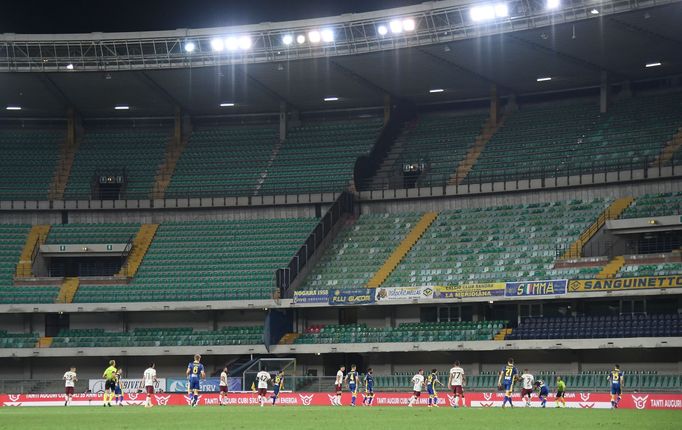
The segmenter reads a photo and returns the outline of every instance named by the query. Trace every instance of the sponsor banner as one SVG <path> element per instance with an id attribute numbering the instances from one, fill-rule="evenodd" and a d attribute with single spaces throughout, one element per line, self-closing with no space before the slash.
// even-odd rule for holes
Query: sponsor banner
<path id="1" fill-rule="evenodd" d="M 338 289 L 330 290 L 328 300 L 329 305 L 361 305 L 374 303 L 375 299 L 375 289 L 360 288 L 356 289 Z"/>
<path id="2" fill-rule="evenodd" d="M 646 277 L 618 278 L 610 279 L 571 280 L 568 284 L 568 292 L 610 291 L 648 289 L 677 288 L 682 288 L 682 275 L 672 275 L 670 276 Z"/>
<path id="3" fill-rule="evenodd" d="M 643 393 L 631 394 L 622 394 L 619 407 L 625 409 L 669 409 L 682 410 L 682 394 L 652 393 Z M 63 394 L 53 394 L 13 395 L 0 395 L 0 406 L 64 406 Z M 276 403 L 283 406 L 330 406 L 335 396 L 333 393 L 299 393 L 283 392 Z M 566 394 L 566 406 L 570 408 L 595 409 L 603 409 L 610 408 L 610 395 L 606 393 L 570 393 Z M 472 407 L 500 407 L 504 394 L 500 392 L 476 393 L 466 393 L 466 405 Z M 406 406 L 412 393 L 376 393 L 373 404 L 377 406 Z M 161 393 L 153 395 L 152 403 L 157 406 L 187 406 L 191 400 L 184 394 Z M 227 400 L 228 405 L 241 406 L 258 405 L 257 395 L 253 393 L 228 393 Z M 71 406 L 102 406 L 101 396 L 93 394 L 74 394 Z M 199 406 L 219 406 L 219 393 L 201 393 L 199 399 Z M 124 394 L 124 405 L 143 405 L 146 395 L 142 394 Z M 455 397 L 448 392 L 438 393 L 438 404 L 451 406 L 455 404 Z M 428 396 L 424 393 L 416 402 L 415 407 L 426 407 L 428 402 Z M 519 393 L 514 393 L 513 398 L 515 407 L 526 407 Z M 351 398 L 350 393 L 344 393 L 341 400 L 344 405 L 350 404 Z M 534 393 L 530 407 L 540 407 L 540 401 Z M 548 407 L 554 407 L 555 397 L 551 394 L 548 398 Z M 365 396 L 360 395 L 359 403 Z"/>
<path id="4" fill-rule="evenodd" d="M 474 297 L 480 297 L 503 296 L 505 292 L 506 284 L 504 283 L 485 283 L 481 284 L 468 284 L 453 286 L 441 286 L 435 287 L 434 298 L 441 299 L 446 299 Z"/>
<path id="5" fill-rule="evenodd" d="M 121 379 L 121 386 L 123 393 L 137 393 L 145 390 L 143 379 Z M 105 391 L 105 379 L 89 379 L 89 389 L 92 393 L 101 394 Z M 166 388 L 166 378 L 158 378 L 154 387 L 156 391 L 164 391 Z"/>
<path id="6" fill-rule="evenodd" d="M 392 287 L 382 288 L 376 288 L 375 295 L 375 302 L 385 301 L 406 300 L 432 299 L 435 289 L 432 287 Z"/>
<path id="7" fill-rule="evenodd" d="M 188 382 L 186 378 L 167 378 L 166 392 L 173 393 L 186 393 L 188 389 Z M 216 377 L 214 378 L 207 378 L 204 380 L 200 380 L 200 390 L 203 392 L 219 392 L 219 385 L 220 379 Z M 228 391 L 239 391 L 242 389 L 241 384 L 241 378 L 233 377 L 228 377 Z"/>
<path id="8" fill-rule="evenodd" d="M 294 303 L 300 304 L 303 303 L 328 303 L 329 290 L 312 290 L 308 291 L 294 291 Z"/>
<path id="9" fill-rule="evenodd" d="M 526 281 L 522 282 L 506 282 L 505 296 L 511 297 L 526 296 L 559 295 L 565 294 L 567 287 L 567 280 L 561 280 Z"/>

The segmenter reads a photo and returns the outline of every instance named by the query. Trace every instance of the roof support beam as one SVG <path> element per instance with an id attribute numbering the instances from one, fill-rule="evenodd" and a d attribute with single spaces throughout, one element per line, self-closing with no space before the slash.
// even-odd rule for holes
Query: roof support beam
<path id="1" fill-rule="evenodd" d="M 284 102 L 290 107 L 296 110 L 300 110 L 300 108 L 281 94 L 266 85 L 248 73 L 246 65 L 242 65 L 233 67 L 234 73 L 241 73 L 245 78 L 245 79 L 267 95 L 275 101 L 280 102 Z"/>
<path id="2" fill-rule="evenodd" d="M 388 95 L 394 101 L 407 101 L 383 87 L 371 81 L 363 76 L 352 70 L 340 64 L 334 60 L 329 60 L 329 63 L 337 70 L 351 79 L 357 82 L 361 85 L 383 96 Z"/>
<path id="3" fill-rule="evenodd" d="M 50 77 L 47 73 L 41 73 L 39 76 L 40 82 L 44 85 L 48 92 L 52 94 L 63 106 L 65 111 L 72 109 L 74 113 L 78 114 L 79 116 L 83 116 L 82 115 L 77 106 L 73 102 L 62 90 Z"/>
<path id="4" fill-rule="evenodd" d="M 169 103 L 172 107 L 174 112 L 178 108 L 185 112 L 189 112 L 189 110 L 184 106 L 174 97 L 151 77 L 147 72 L 143 71 L 137 73 L 132 73 L 136 78 L 148 87 L 158 94 Z"/>
<path id="5" fill-rule="evenodd" d="M 619 26 L 628 31 L 639 34 L 643 34 L 654 40 L 661 41 L 681 47 L 682 47 L 682 41 L 658 33 L 650 30 L 644 29 L 638 26 L 624 22 L 614 17 L 607 17 L 608 22 L 613 23 Z"/>

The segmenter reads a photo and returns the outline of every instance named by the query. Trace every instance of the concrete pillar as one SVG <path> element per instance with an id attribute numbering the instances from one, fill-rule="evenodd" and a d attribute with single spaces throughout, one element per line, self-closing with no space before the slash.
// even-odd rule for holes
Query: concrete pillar
<path id="1" fill-rule="evenodd" d="M 289 120 L 289 126 L 293 127 L 297 127 L 301 125 L 300 112 L 301 111 L 296 110 L 292 110 L 291 113 Z"/>
<path id="2" fill-rule="evenodd" d="M 490 119 L 492 124 L 496 124 L 499 120 L 499 100 L 497 87 L 494 83 L 491 87 L 490 100 Z"/>
<path id="3" fill-rule="evenodd" d="M 610 87 L 608 81 L 608 75 L 606 71 L 601 72 L 600 97 L 600 113 L 606 113 L 608 110 L 608 105 L 610 101 Z"/>
<path id="4" fill-rule="evenodd" d="M 385 94 L 383 99 L 384 115 L 384 125 L 387 124 L 390 119 L 391 113 L 391 99 L 390 95 L 386 94 Z"/>
<path id="5" fill-rule="evenodd" d="M 515 94 L 510 94 L 508 98 L 507 103 L 505 109 L 506 112 L 514 112 L 518 111 L 518 106 Z"/>
<path id="6" fill-rule="evenodd" d="M 279 137 L 280 141 L 284 141 L 286 139 L 287 127 L 287 105 L 285 101 L 280 102 L 279 119 Z"/>

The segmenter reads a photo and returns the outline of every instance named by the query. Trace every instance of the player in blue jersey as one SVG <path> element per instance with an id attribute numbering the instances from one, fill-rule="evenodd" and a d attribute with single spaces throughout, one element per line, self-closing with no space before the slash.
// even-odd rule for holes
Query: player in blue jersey
<path id="1" fill-rule="evenodd" d="M 114 394 L 115 404 L 118 404 L 119 406 L 123 406 L 123 402 L 122 381 L 122 369 L 119 368 L 116 373 L 116 377 L 114 389 Z"/>
<path id="2" fill-rule="evenodd" d="M 276 375 L 274 379 L 273 390 L 272 401 L 272 405 L 274 406 L 281 390 L 283 389 L 284 385 L 284 371 L 280 370 Z"/>
<path id="3" fill-rule="evenodd" d="M 513 358 L 509 358 L 507 364 L 503 370 L 499 372 L 498 383 L 498 390 L 505 390 L 505 395 L 502 405 L 503 409 L 508 401 L 510 407 L 513 407 L 512 400 L 512 395 L 513 391 L 514 383 L 518 377 L 518 369 L 514 366 L 514 362 Z"/>
<path id="4" fill-rule="evenodd" d="M 431 373 L 426 377 L 426 384 L 427 392 L 429 396 L 428 403 L 428 407 L 431 408 L 432 406 L 439 407 L 437 403 L 438 403 L 438 398 L 436 390 L 436 385 L 440 384 L 442 387 L 443 385 L 439 380 L 437 374 L 437 369 L 432 369 Z"/>
<path id="5" fill-rule="evenodd" d="M 364 378 L 365 386 L 365 396 L 363 400 L 363 406 L 371 406 L 374 398 L 374 383 L 373 372 L 372 368 L 368 368 L 366 374 Z"/>
<path id="6" fill-rule="evenodd" d="M 200 388 L 200 379 L 205 379 L 205 372 L 203 364 L 201 364 L 201 355 L 197 354 L 194 357 L 194 361 L 189 363 L 186 371 L 186 375 L 188 379 L 188 396 L 191 401 L 190 403 L 192 407 L 197 407 Z"/>
<path id="7" fill-rule="evenodd" d="M 536 390 L 537 388 L 539 398 L 541 402 L 541 407 L 544 408 L 546 407 L 547 398 L 549 394 L 549 390 L 543 380 L 539 380 L 535 382 Z"/>
<path id="8" fill-rule="evenodd" d="M 620 369 L 619 365 L 615 365 L 614 369 L 609 373 L 608 379 L 611 384 L 611 406 L 613 409 L 618 408 L 618 405 L 621 398 L 623 383 L 623 373 Z"/>
<path id="9" fill-rule="evenodd" d="M 351 394 L 351 406 L 356 406 L 356 402 L 358 391 L 358 386 L 360 381 L 359 378 L 359 373 L 357 372 L 357 368 L 355 364 L 351 365 L 351 369 L 345 377 L 345 381 L 347 381 L 349 390 Z"/>

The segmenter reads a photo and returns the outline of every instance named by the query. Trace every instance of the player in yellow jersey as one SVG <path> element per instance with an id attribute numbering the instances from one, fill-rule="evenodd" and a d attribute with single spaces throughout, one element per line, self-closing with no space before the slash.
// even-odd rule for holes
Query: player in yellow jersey
<path id="1" fill-rule="evenodd" d="M 105 380 L 105 389 L 103 397 L 103 406 L 107 406 L 111 407 L 111 401 L 113 398 L 113 392 L 115 388 L 117 376 L 117 371 L 116 364 L 115 360 L 109 360 L 109 367 L 106 368 L 102 376 Z"/>

